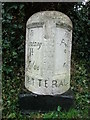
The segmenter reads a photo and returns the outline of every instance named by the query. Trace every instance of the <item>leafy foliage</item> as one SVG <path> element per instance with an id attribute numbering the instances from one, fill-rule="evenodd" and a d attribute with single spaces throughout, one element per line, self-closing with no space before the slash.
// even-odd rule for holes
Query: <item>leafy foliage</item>
<path id="1" fill-rule="evenodd" d="M 27 19 L 34 13 L 39 11 L 46 10 L 55 10 L 60 11 L 66 14 L 70 17 L 73 22 L 73 39 L 72 57 L 71 78 L 71 89 L 74 91 L 75 95 L 75 99 L 76 103 L 75 108 L 70 109 L 68 112 L 64 111 L 63 113 L 60 108 L 62 107 L 58 106 L 57 111 L 55 111 L 43 114 L 44 113 L 31 113 L 28 117 L 29 118 L 35 118 L 33 119 L 40 118 L 68 118 L 89 118 L 88 113 L 89 95 L 88 91 L 89 77 L 89 62 L 90 64 L 89 55 L 90 50 L 89 43 L 89 26 L 90 22 L 88 18 L 89 14 L 89 1 L 85 6 L 81 3 L 18 3 L 3 3 L 2 6 L 3 6 L 2 13 L 3 17 L 2 24 L 2 38 L 3 36 L 2 47 L 3 67 L 3 72 L 2 76 L 3 80 L 2 79 L 3 89 L 3 119 L 6 119 L 5 120 L 10 118 L 20 120 L 27 120 L 27 117 L 28 116 L 22 116 L 18 108 L 18 95 L 22 87 L 22 85 L 24 81 L 24 65 L 25 59 L 24 61 L 25 49 L 25 27 Z M 82 5 L 82 9 L 80 10 L 77 8 L 81 7 Z"/>

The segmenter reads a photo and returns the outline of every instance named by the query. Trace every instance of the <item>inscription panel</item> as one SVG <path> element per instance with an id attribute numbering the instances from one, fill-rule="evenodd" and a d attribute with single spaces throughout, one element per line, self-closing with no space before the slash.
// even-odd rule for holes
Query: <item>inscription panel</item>
<path id="1" fill-rule="evenodd" d="M 27 53 L 26 58 L 27 56 L 27 61 L 26 63 L 27 65 L 26 64 L 27 68 L 26 69 L 28 70 L 30 75 L 34 75 L 32 74 L 36 75 L 40 75 L 41 65 L 40 61 L 41 59 L 42 44 L 42 28 L 29 28 L 28 31 L 29 34 L 28 35 L 27 47 L 26 50 L 27 48 Z"/>

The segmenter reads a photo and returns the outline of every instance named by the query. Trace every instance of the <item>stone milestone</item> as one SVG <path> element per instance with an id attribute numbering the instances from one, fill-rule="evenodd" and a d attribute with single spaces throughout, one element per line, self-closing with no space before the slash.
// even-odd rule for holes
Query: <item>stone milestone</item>
<path id="1" fill-rule="evenodd" d="M 70 89 L 70 71 L 71 57 L 72 37 L 72 23 L 68 16 L 60 12 L 54 11 L 42 11 L 44 12 L 40 12 L 36 13 L 29 18 L 26 25 L 26 34 L 25 55 L 25 87 L 26 91 L 23 91 L 19 96 L 19 105 L 22 112 L 23 113 L 30 113 L 30 111 L 43 111 L 56 110 L 58 106 L 61 106 L 61 108 L 66 110 L 70 108 L 73 105 L 74 99 L 73 95 Z"/>
<path id="2" fill-rule="evenodd" d="M 25 66 L 25 87 L 30 91 L 36 94 L 46 95 L 50 95 L 61 94 L 67 91 L 70 87 L 70 66 L 71 52 L 72 32 L 72 23 L 70 19 L 67 16 L 60 12 L 52 11 L 47 11 L 43 12 L 40 12 L 35 14 L 30 17 L 27 23 L 26 34 L 26 54 L 25 59 L 26 57 Z"/>

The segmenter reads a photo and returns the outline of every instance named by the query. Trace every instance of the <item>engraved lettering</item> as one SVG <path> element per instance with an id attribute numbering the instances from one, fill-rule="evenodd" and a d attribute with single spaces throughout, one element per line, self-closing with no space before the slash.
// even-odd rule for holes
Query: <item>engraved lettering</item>
<path id="1" fill-rule="evenodd" d="M 42 23 L 39 22 L 37 23 L 32 23 L 27 25 L 27 28 L 31 29 L 32 28 L 40 28 L 41 27 L 42 29 L 44 22 L 40 22 Z"/>
<path id="2" fill-rule="evenodd" d="M 39 87 L 41 87 L 41 83 L 42 79 L 38 79 L 39 83 Z"/>
<path id="3" fill-rule="evenodd" d="M 52 82 L 52 86 L 54 89 L 54 86 L 57 87 L 57 82 L 58 81 L 54 80 Z"/>
<path id="4" fill-rule="evenodd" d="M 47 89 L 48 85 L 47 87 L 48 84 L 47 81 L 49 80 L 45 80 L 45 86 Z"/>
<path id="5" fill-rule="evenodd" d="M 56 23 L 56 27 L 60 28 L 64 28 L 69 31 L 73 30 L 72 29 L 72 27 L 64 23 L 58 23 L 60 22 Z"/>
<path id="6" fill-rule="evenodd" d="M 68 82 L 66 82 L 65 78 L 64 80 L 64 85 L 67 86 Z"/>
<path id="7" fill-rule="evenodd" d="M 32 29 L 30 35 L 33 36 L 33 31 Z"/>
<path id="8" fill-rule="evenodd" d="M 63 82 L 62 81 L 60 82 L 58 87 L 62 85 L 63 87 Z"/>
<path id="9" fill-rule="evenodd" d="M 39 43 L 39 46 L 38 51 L 41 47 L 42 43 Z"/>
<path id="10" fill-rule="evenodd" d="M 60 44 L 60 46 L 63 42 L 66 48 L 67 46 L 68 48 L 67 44 L 66 44 L 64 39 L 63 38 Z"/>
<path id="11" fill-rule="evenodd" d="M 63 86 L 67 86 L 68 84 L 67 80 L 63 79 L 65 80 L 61 80 L 59 83 L 57 80 L 52 80 L 52 88 Z M 35 84 L 35 79 L 33 78 L 29 78 L 27 75 L 26 78 L 27 82 L 30 82 L 28 83 L 34 86 Z M 38 86 L 41 87 L 42 87 L 42 79 L 37 79 L 38 81 Z M 48 80 L 44 80 L 44 84 L 47 89 L 48 87 Z"/>
<path id="12" fill-rule="evenodd" d="M 32 67 L 34 70 L 39 70 L 39 66 L 35 64 L 35 60 L 34 62 L 29 61 L 29 66 L 28 66 L 31 71 Z"/>
<path id="13" fill-rule="evenodd" d="M 30 48 L 30 56 L 33 55 L 33 48 Z"/>
<path id="14" fill-rule="evenodd" d="M 31 78 L 30 80 L 29 76 L 26 75 L 26 79 L 29 85 L 30 83 L 31 85 Z"/>
<path id="15" fill-rule="evenodd" d="M 63 65 L 63 67 L 67 67 L 66 61 Z"/>
<path id="16" fill-rule="evenodd" d="M 37 49 L 39 50 L 41 48 L 42 44 L 43 43 L 37 42 L 31 42 L 30 41 L 29 46 L 34 47 L 39 47 Z"/>

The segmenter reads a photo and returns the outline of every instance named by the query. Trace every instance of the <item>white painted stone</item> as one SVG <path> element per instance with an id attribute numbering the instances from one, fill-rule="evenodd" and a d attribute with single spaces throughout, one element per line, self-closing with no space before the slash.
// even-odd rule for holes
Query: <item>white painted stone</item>
<path id="1" fill-rule="evenodd" d="M 31 16 L 27 22 L 26 35 L 26 46 L 25 65 L 25 87 L 30 91 L 37 94 L 46 95 L 50 95 L 61 94 L 67 91 L 70 87 L 70 63 L 71 59 L 72 31 L 72 23 L 68 16 L 60 12 L 54 11 L 42 11 L 44 12 L 39 12 Z"/>

